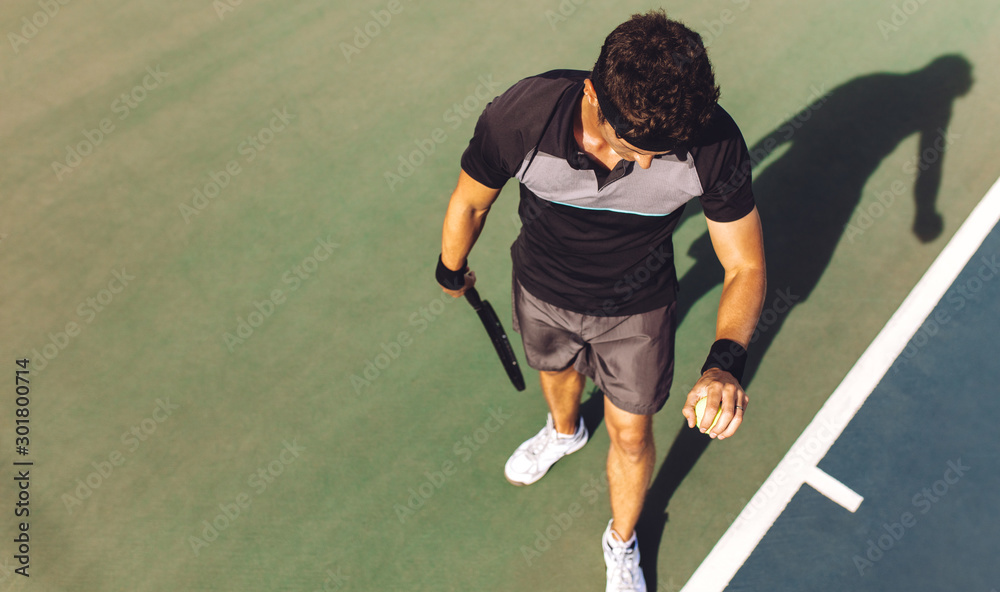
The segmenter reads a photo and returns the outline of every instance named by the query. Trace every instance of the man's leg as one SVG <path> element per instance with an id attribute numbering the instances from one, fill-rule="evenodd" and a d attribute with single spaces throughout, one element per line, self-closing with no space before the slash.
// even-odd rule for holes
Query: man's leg
<path id="1" fill-rule="evenodd" d="M 589 433 L 579 418 L 580 399 L 586 378 L 574 369 L 573 365 L 585 346 L 575 329 L 579 324 L 580 314 L 564 310 L 539 300 L 523 289 L 515 279 L 512 296 L 515 329 L 521 334 L 527 363 L 531 368 L 566 368 L 559 371 L 540 371 L 540 380 L 544 396 L 550 410 L 545 425 L 536 435 L 522 443 L 509 458 L 504 468 L 505 477 L 514 485 L 529 485 L 544 476 L 554 463 L 563 457 L 581 449 L 589 439 Z"/>
<path id="2" fill-rule="evenodd" d="M 655 448 L 652 430 L 652 415 L 637 415 L 618 409 L 605 397 L 605 421 L 611 441 L 607 465 L 610 499 L 613 518 L 612 529 L 624 541 L 629 541 L 639 517 L 655 464 Z"/>
<path id="3" fill-rule="evenodd" d="M 576 433 L 579 421 L 579 411 L 582 393 L 586 378 L 571 366 L 563 370 L 552 372 L 540 371 L 540 379 L 542 390 L 553 418 L 556 431 L 564 435 L 571 435 Z"/>
<path id="4" fill-rule="evenodd" d="M 557 372 L 541 372 L 542 389 L 549 407 L 551 418 L 540 432 L 520 445 L 506 462 L 504 471 L 507 480 L 516 485 L 528 485 L 538 480 L 561 458 L 582 448 L 590 437 L 579 418 L 580 397 L 586 378 L 571 367 Z"/>

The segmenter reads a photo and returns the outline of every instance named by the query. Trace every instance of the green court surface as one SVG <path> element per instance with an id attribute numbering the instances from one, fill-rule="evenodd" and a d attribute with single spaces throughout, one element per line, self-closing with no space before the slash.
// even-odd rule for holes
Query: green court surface
<path id="1" fill-rule="evenodd" d="M 527 391 L 511 388 L 476 315 L 466 303 L 443 296 L 433 277 L 444 210 L 477 116 L 488 100 L 523 77 L 555 68 L 590 68 L 606 33 L 632 13 L 662 5 L 646 2 L 560 1 L 488 3 L 265 1 L 61 2 L 10 0 L 0 5 L 0 143 L 0 372 L 5 374 L 0 416 L 0 590 L 88 591 L 233 590 L 599 590 L 605 583 L 599 539 L 610 515 L 602 478 L 608 442 L 596 398 L 585 406 L 594 441 L 530 488 L 512 488 L 501 473 L 508 454 L 543 424 L 546 413 L 536 374 L 526 368 Z M 706 39 L 726 106 L 756 152 L 755 189 L 765 228 L 770 283 L 748 390 L 754 404 L 736 438 L 709 445 L 683 427 L 680 407 L 712 341 L 721 280 L 696 203 L 675 236 L 682 309 L 673 395 L 655 421 L 659 462 L 639 534 L 651 590 L 680 589 L 1000 173 L 996 131 L 1000 113 L 1000 5 L 986 0 L 818 3 L 711 0 L 662 6 Z M 495 206 L 471 258 L 480 289 L 510 329 L 510 245 L 519 230 L 516 185 L 510 183 Z M 15 360 L 30 358 L 28 405 L 18 407 Z M 16 574 L 20 522 L 28 524 L 29 579 Z M 28 408 L 27 455 L 16 453 L 15 413 Z M 23 467 L 30 469 L 25 517 L 15 517 Z"/>

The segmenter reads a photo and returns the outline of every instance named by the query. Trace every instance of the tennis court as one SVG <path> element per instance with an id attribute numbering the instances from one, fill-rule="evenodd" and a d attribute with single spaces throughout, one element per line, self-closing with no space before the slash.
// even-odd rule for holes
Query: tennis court
<path id="1" fill-rule="evenodd" d="M 1000 182 L 996 183 L 845 378 L 688 583 L 685 589 L 718 589 L 728 581 L 727 590 L 753 590 L 761 588 L 827 590 L 984 590 L 993 589 L 1000 576 L 994 558 L 996 522 L 988 515 L 997 502 L 997 466 L 989 423 L 996 414 L 992 400 L 982 401 L 982 393 L 992 391 L 997 370 L 991 359 L 995 344 L 997 251 L 1000 246 Z M 783 574 L 779 584 L 773 575 Z"/>
<path id="2" fill-rule="evenodd" d="M 0 590 L 597 590 L 605 580 L 599 541 L 610 514 L 604 472 L 608 442 L 599 394 L 588 387 L 583 410 L 594 441 L 529 488 L 510 487 L 502 473 L 508 454 L 541 427 L 546 409 L 536 375 L 526 369 L 527 391 L 512 389 L 474 310 L 442 294 L 433 277 L 444 211 L 476 119 L 487 102 L 521 78 L 554 68 L 590 68 L 606 34 L 631 14 L 658 7 L 703 34 L 722 89 L 722 103 L 742 128 L 754 161 L 754 188 L 764 226 L 769 286 L 748 373 L 752 406 L 737 438 L 713 443 L 683 426 L 681 406 L 712 341 L 722 276 L 695 203 L 674 234 L 682 312 L 672 396 L 655 420 L 658 464 L 638 531 L 649 590 L 840 589 L 1000 589 L 1000 574 L 988 554 L 995 545 L 996 470 L 989 427 L 999 412 L 991 399 L 997 286 L 985 279 L 960 311 L 946 298 L 930 302 L 950 318 L 923 344 L 889 351 L 881 380 L 813 466 L 844 488 L 795 487 L 744 553 L 727 562 L 732 579 L 692 580 L 730 530 L 746 524 L 764 486 L 1000 177 L 1000 150 L 993 139 L 1000 116 L 1000 7 L 992 2 L 893 1 L 806 5 L 789 1 L 458 3 L 388 0 L 358 3 L 249 0 L 84 3 L 14 0 L 0 6 L 0 27 L 7 34 L 0 69 L 0 363 L 9 378 L 0 411 Z M 510 244 L 518 234 L 517 187 L 511 182 L 497 201 L 471 258 L 480 294 L 495 306 L 523 363 L 520 340 L 510 329 Z M 999 247 L 992 224 L 939 288 L 966 286 Z M 16 379 L 28 358 L 27 395 Z"/>

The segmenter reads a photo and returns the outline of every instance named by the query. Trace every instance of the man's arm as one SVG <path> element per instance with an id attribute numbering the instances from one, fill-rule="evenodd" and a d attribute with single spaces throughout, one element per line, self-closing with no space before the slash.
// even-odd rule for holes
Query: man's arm
<path id="1" fill-rule="evenodd" d="M 463 169 L 460 173 L 457 185 L 451 197 L 444 221 L 442 235 L 441 261 L 448 269 L 457 270 L 462 268 L 483 227 L 487 214 L 501 190 L 488 187 L 472 178 Z M 447 293 L 457 298 L 475 283 L 475 275 L 470 271 L 466 278 L 466 286 L 458 291 L 441 288 Z"/>
<path id="2" fill-rule="evenodd" d="M 765 263 L 760 219 L 756 208 L 741 219 L 725 223 L 708 221 L 708 228 L 714 249 L 725 271 L 725 275 L 717 320 L 716 339 L 729 339 L 747 348 L 762 310 L 766 287 Z M 716 368 L 711 368 L 705 372 L 688 395 L 682 414 L 687 418 L 690 428 L 695 426 L 695 405 L 700 398 L 709 396 L 703 421 L 708 428 L 721 404 L 722 414 L 712 432 L 722 439 L 733 435 L 741 423 L 744 411 L 736 409 L 737 405 L 745 409 L 749 399 L 737 380 L 729 372 Z"/>

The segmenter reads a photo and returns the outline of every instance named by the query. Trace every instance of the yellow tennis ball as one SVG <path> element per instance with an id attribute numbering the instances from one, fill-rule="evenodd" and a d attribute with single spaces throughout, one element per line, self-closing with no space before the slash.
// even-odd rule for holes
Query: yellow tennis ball
<path id="1" fill-rule="evenodd" d="M 707 404 L 707 397 L 703 397 L 697 402 L 695 407 L 696 419 L 695 429 L 700 429 L 701 424 L 703 419 Z M 721 406 L 720 407 L 711 425 L 705 433 L 711 432 L 712 428 L 714 428 L 720 417 L 722 412 Z"/>

